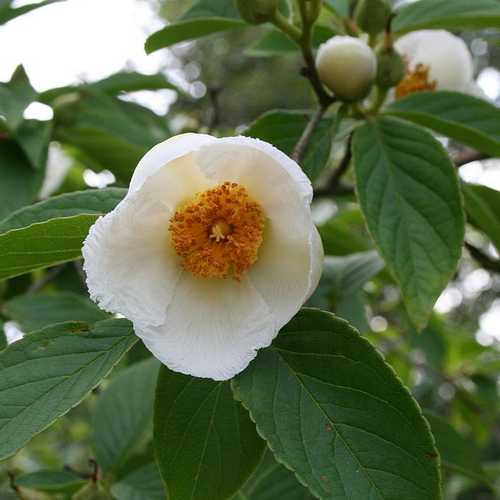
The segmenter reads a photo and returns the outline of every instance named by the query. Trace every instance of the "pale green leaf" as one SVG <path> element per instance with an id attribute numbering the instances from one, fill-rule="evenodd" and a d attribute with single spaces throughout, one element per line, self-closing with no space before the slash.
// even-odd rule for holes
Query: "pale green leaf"
<path id="1" fill-rule="evenodd" d="M 455 271 L 461 254 L 464 232 L 464 217 L 460 190 L 456 170 L 441 144 L 426 131 L 394 118 L 385 117 L 369 121 L 355 132 L 353 144 L 355 170 L 358 198 L 370 232 L 386 263 L 399 284 L 408 313 L 413 323 L 420 329 L 426 325 L 434 304 Z"/>
<path id="2" fill-rule="evenodd" d="M 47 493 L 66 493 L 70 494 L 80 489 L 87 481 L 80 476 L 73 472 L 65 470 L 58 471 L 54 470 L 39 470 L 39 471 L 23 474 L 15 478 L 15 482 L 16 486 L 24 488 L 31 489 Z"/>

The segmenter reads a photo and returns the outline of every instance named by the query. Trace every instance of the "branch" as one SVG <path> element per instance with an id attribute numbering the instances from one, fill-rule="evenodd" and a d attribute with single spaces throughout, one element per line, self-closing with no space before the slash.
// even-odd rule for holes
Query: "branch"
<path id="1" fill-rule="evenodd" d="M 312 116 L 310 120 L 304 130 L 292 153 L 292 159 L 298 163 L 302 160 L 308 145 L 318 125 L 327 109 L 328 108 L 324 106 L 320 106 Z"/>
<path id="2" fill-rule="evenodd" d="M 500 260 L 493 259 L 482 250 L 467 242 L 465 242 L 465 246 L 472 258 L 478 262 L 483 268 L 496 273 L 500 273 Z"/>
<path id="3" fill-rule="evenodd" d="M 452 158 L 457 168 L 472 162 L 477 161 L 485 160 L 491 157 L 490 156 L 472 149 L 468 149 L 457 155 Z"/>

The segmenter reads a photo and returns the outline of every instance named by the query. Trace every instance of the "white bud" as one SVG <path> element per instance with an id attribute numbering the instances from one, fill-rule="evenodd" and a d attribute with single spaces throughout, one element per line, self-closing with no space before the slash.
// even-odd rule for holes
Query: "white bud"
<path id="1" fill-rule="evenodd" d="M 347 36 L 335 36 L 320 46 L 317 54 L 316 63 L 321 81 L 340 99 L 346 101 L 355 101 L 365 97 L 372 85 L 376 76 L 377 64 L 376 57 L 372 49 L 361 39 Z"/>

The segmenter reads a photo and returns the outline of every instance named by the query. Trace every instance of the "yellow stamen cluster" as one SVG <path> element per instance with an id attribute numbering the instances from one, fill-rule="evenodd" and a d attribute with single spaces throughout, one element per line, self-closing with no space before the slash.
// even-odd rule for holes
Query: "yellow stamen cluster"
<path id="1" fill-rule="evenodd" d="M 425 91 L 432 91 L 436 89 L 437 81 L 429 81 L 429 68 L 422 64 L 417 64 L 413 71 L 408 70 L 404 78 L 396 87 L 395 92 L 396 99 L 399 99 L 416 92 Z"/>
<path id="2" fill-rule="evenodd" d="M 172 242 L 176 252 L 182 259 L 182 266 L 196 276 L 224 278 L 231 277 L 238 279 L 256 262 L 259 248 L 263 240 L 265 216 L 260 205 L 253 201 L 244 187 L 235 183 L 226 182 L 218 186 L 198 194 L 194 200 L 176 211 L 170 222 L 169 229 Z"/>

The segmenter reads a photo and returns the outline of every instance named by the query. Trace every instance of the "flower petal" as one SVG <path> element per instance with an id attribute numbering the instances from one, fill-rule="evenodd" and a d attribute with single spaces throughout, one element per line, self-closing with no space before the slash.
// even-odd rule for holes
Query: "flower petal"
<path id="1" fill-rule="evenodd" d="M 170 368 L 181 373 L 218 380 L 226 380 L 241 372 L 256 355 L 256 349 L 268 346 L 276 335 L 278 330 L 273 316 L 260 296 L 247 279 L 239 281 L 228 279 L 209 279 L 197 278 L 185 271 L 178 285 L 174 297 L 167 310 L 167 321 L 160 326 L 154 327 L 134 324 L 136 334 L 142 338 L 147 348 L 161 361 Z"/>
<path id="2" fill-rule="evenodd" d="M 140 189 L 146 179 L 157 172 L 169 162 L 199 149 L 203 145 L 217 140 L 209 135 L 192 133 L 186 133 L 172 137 L 157 145 L 148 151 L 140 161 L 135 170 L 130 183 L 129 193 L 132 193 Z"/>
<path id="3" fill-rule="evenodd" d="M 110 213 L 100 219 L 92 226 L 83 246 L 84 267 L 87 277 L 87 284 L 91 298 L 103 309 L 113 313 L 120 313 L 134 322 L 159 325 L 164 322 L 166 309 L 182 270 L 179 264 L 177 255 L 169 242 L 168 229 L 168 221 L 171 213 L 165 205 L 148 197 L 146 190 L 142 190 L 126 198 Z"/>

